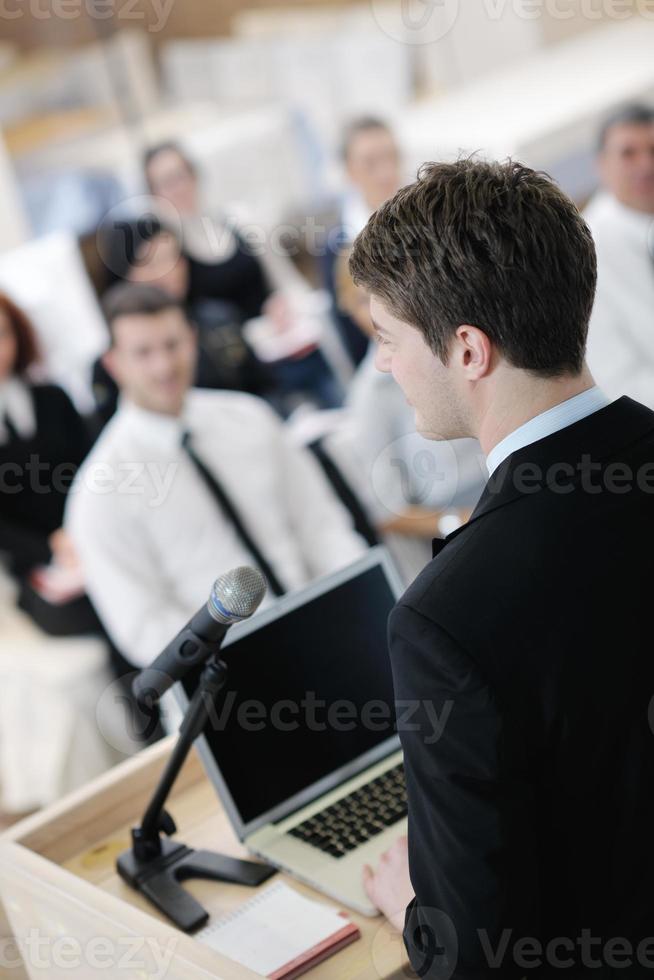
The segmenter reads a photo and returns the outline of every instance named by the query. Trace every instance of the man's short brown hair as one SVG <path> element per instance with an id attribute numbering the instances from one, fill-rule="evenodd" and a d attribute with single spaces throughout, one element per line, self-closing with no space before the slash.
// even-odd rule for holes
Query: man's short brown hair
<path id="1" fill-rule="evenodd" d="M 122 282 L 114 285 L 102 296 L 102 307 L 109 330 L 112 344 L 115 338 L 114 333 L 114 325 L 116 320 L 121 317 L 138 315 L 155 316 L 170 309 L 177 309 L 186 316 L 185 310 L 181 301 L 171 296 L 160 288 L 151 284 L 141 283 Z"/>
<path id="2" fill-rule="evenodd" d="M 461 323 L 481 328 L 510 364 L 545 377 L 581 372 L 596 281 L 596 256 L 590 232 L 573 203 L 547 175 L 514 162 L 494 163 L 466 159 L 453 163 L 429 163 L 422 166 L 416 182 L 402 189 L 374 213 L 355 241 L 349 266 L 354 280 L 380 299 L 392 314 L 420 329 L 431 349 L 446 363 L 451 339 Z"/>

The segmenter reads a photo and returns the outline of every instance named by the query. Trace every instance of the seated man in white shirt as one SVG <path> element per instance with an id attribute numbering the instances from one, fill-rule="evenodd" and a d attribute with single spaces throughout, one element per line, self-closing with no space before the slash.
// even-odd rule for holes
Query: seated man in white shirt
<path id="1" fill-rule="evenodd" d="M 584 216 L 591 229 L 596 245 L 598 269 L 597 292 L 589 330 L 588 351 L 589 366 L 598 382 L 610 396 L 628 395 L 654 408 L 654 108 L 631 104 L 607 119 L 601 130 L 598 161 L 602 187 L 587 207 Z"/>
<path id="2" fill-rule="evenodd" d="M 189 390 L 195 367 L 196 337 L 179 304 L 153 285 L 122 284 L 106 296 L 105 311 L 113 340 L 103 362 L 119 386 L 121 396 L 118 409 L 87 459 L 70 494 L 65 524 L 78 548 L 88 591 L 110 635 L 129 661 L 139 666 L 149 663 L 208 596 L 218 574 L 238 565 L 259 565 L 269 581 L 267 600 L 359 558 L 365 548 L 313 459 L 287 442 L 283 425 L 267 404 L 252 396 L 229 391 Z"/>

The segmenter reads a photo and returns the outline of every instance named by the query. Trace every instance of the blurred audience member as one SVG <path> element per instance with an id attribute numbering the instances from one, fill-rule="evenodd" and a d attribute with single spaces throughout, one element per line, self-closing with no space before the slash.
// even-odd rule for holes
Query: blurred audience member
<path id="1" fill-rule="evenodd" d="M 395 194 L 401 184 L 400 151 L 390 128 L 381 120 L 374 117 L 363 117 L 354 121 L 346 128 L 342 143 L 342 156 L 349 182 L 349 186 L 342 200 L 337 224 L 329 231 L 324 267 L 325 285 L 333 297 L 335 314 L 343 340 L 354 363 L 359 364 L 364 357 L 368 347 L 368 338 L 338 301 L 335 279 L 335 263 L 342 248 L 347 248 L 365 225 L 373 211 Z"/>
<path id="2" fill-rule="evenodd" d="M 193 302 L 210 298 L 230 303 L 238 309 L 243 322 L 266 315 L 275 331 L 290 336 L 295 320 L 302 311 L 296 309 L 298 298 L 307 293 L 308 287 L 288 258 L 267 246 L 263 228 L 258 229 L 260 240 L 255 249 L 248 245 L 233 221 L 209 213 L 202 203 L 200 182 L 194 165 L 175 142 L 165 142 L 152 147 L 144 155 L 144 168 L 148 187 L 165 220 L 179 224 L 184 252 L 189 262 L 188 298 Z M 301 340 L 292 355 L 275 362 L 274 369 L 278 385 L 288 397 L 288 406 L 280 405 L 282 412 L 289 411 L 306 396 L 323 408 L 334 407 L 342 402 L 342 392 L 316 342 L 305 344 Z"/>
<path id="3" fill-rule="evenodd" d="M 83 421 L 62 389 L 54 385 L 34 383 L 32 373 L 39 357 L 34 331 L 25 314 L 4 294 L 0 293 L 0 553 L 4 553 L 11 571 L 18 577 L 26 576 L 37 566 L 53 564 L 70 569 L 76 565 L 76 556 L 68 535 L 62 529 L 65 499 L 76 472 L 91 444 Z"/>
<path id="4" fill-rule="evenodd" d="M 621 109 L 605 122 L 600 133 L 598 163 L 602 187 L 587 207 L 585 217 L 591 229 L 597 248 L 598 278 L 596 298 L 589 331 L 588 358 L 590 368 L 598 383 L 608 395 L 616 397 L 626 394 L 654 408 L 654 108 L 635 104 Z"/>
<path id="5" fill-rule="evenodd" d="M 214 298 L 232 303 L 240 309 L 243 320 L 259 315 L 271 291 L 264 268 L 232 225 L 225 221 L 218 222 L 212 215 L 206 214 L 201 203 L 199 181 L 194 165 L 175 143 L 168 142 L 154 146 L 146 152 L 144 159 L 145 176 L 151 193 L 161 208 L 163 217 L 179 223 L 185 252 L 189 262 L 188 295 L 190 299 Z"/>
<path id="6" fill-rule="evenodd" d="M 388 125 L 381 120 L 373 117 L 364 117 L 352 122 L 345 130 L 342 146 L 342 154 L 350 184 L 350 188 L 344 199 L 342 211 L 342 224 L 349 241 L 353 240 L 366 224 L 371 214 L 387 200 L 395 194 L 401 185 L 400 151 L 394 136 Z"/>
<path id="7" fill-rule="evenodd" d="M 273 380 L 270 372 L 256 357 L 243 337 L 243 313 L 233 302 L 215 299 L 189 299 L 190 260 L 182 253 L 178 239 L 154 217 L 150 216 L 136 221 L 121 221 L 100 232 L 102 257 L 107 267 L 107 283 L 126 281 L 155 285 L 185 306 L 188 317 L 198 330 L 198 358 L 194 383 L 199 387 L 238 390 L 261 395 L 272 390 Z M 99 411 L 104 422 L 116 411 L 117 387 L 99 359 L 94 368 L 93 384 Z"/>
<path id="8" fill-rule="evenodd" d="M 364 482 L 363 497 L 378 529 L 386 538 L 400 568 L 408 579 L 416 574 L 431 557 L 431 539 L 448 533 L 465 521 L 482 492 L 487 476 L 483 455 L 476 440 L 429 441 L 416 432 L 414 413 L 392 376 L 376 369 L 377 345 L 371 345 L 354 378 L 346 401 L 353 448 Z M 342 253 L 334 271 L 339 302 L 368 339 L 374 337 L 374 328 L 370 315 L 368 294 L 353 283 L 347 267 L 348 253 Z"/>
<path id="9" fill-rule="evenodd" d="M 365 548 L 310 455 L 289 446 L 282 423 L 265 403 L 247 394 L 190 390 L 196 355 L 196 339 L 182 306 L 159 288 L 140 284 L 114 286 L 104 301 L 113 342 L 104 360 L 122 393 L 118 411 L 105 429 L 82 470 L 66 516 L 66 524 L 81 555 L 87 587 L 110 634 L 125 656 L 136 664 L 148 664 L 206 598 L 217 575 L 237 565 L 256 564 L 269 580 L 269 599 L 358 558 Z"/>

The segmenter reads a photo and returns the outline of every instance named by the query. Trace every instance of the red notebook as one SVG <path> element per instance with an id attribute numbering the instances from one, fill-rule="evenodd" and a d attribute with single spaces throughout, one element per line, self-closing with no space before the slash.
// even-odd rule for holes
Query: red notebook
<path id="1" fill-rule="evenodd" d="M 262 891 L 235 911 L 212 922 L 197 934 L 197 938 L 225 956 L 272 980 L 293 980 L 361 936 L 358 927 L 334 907 L 305 897 L 291 887 L 280 881 Z"/>

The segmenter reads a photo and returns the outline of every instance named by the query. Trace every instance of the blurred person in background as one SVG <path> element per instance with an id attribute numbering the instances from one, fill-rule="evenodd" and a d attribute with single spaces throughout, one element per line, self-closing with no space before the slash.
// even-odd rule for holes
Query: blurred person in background
<path id="1" fill-rule="evenodd" d="M 361 491 L 369 512 L 392 552 L 406 581 L 411 581 L 432 557 L 432 539 L 451 532 L 465 521 L 481 494 L 488 475 L 480 446 L 475 439 L 436 441 L 426 439 L 416 431 L 414 413 L 391 375 L 376 368 L 377 346 L 374 342 L 358 368 L 347 395 L 346 406 L 353 453 L 363 485 Z M 339 304 L 367 338 L 374 338 L 374 328 L 370 315 L 368 292 L 353 283 L 348 267 L 349 251 L 339 256 L 335 270 L 335 284 Z"/>
<path id="2" fill-rule="evenodd" d="M 272 391 L 274 383 L 270 370 L 258 360 L 243 336 L 243 310 L 234 302 L 212 298 L 190 298 L 191 261 L 183 253 L 178 238 L 153 215 L 133 221 L 118 221 L 100 231 L 100 248 L 107 272 L 107 285 L 125 281 L 155 285 L 184 305 L 188 316 L 197 329 L 198 353 L 194 383 L 198 387 L 245 391 L 252 394 L 264 395 Z M 115 410 L 118 392 L 117 385 L 99 358 L 93 369 L 93 388 L 102 422 L 106 422 Z"/>
<path id="3" fill-rule="evenodd" d="M 52 384 L 34 383 L 34 370 L 40 359 L 34 330 L 26 315 L 6 294 L 0 293 L 0 553 L 4 556 L 12 573 L 20 579 L 38 566 L 53 564 L 69 569 L 76 567 L 77 559 L 71 541 L 62 529 L 65 500 L 75 474 L 90 447 L 90 438 L 82 419 L 63 390 Z"/>
<path id="4" fill-rule="evenodd" d="M 626 394 L 654 408 L 654 108 L 636 103 L 621 109 L 607 119 L 600 131 L 598 165 L 602 187 L 586 208 L 584 216 L 591 230 L 597 248 L 598 276 L 597 293 L 589 331 L 588 358 L 591 371 L 610 396 Z"/>
<path id="5" fill-rule="evenodd" d="M 0 292 L 0 557 L 16 586 L 15 603 L 43 633 L 53 637 L 98 636 L 105 643 L 107 664 L 117 679 L 131 672 L 131 668 L 112 643 L 86 591 L 79 554 L 69 533 L 63 528 L 65 507 L 80 466 L 93 445 L 89 420 L 80 416 L 65 392 L 56 385 L 34 380 L 43 374 L 35 331 L 26 314 L 5 294 Z M 161 735 L 155 711 L 150 729 L 134 736 L 145 744 Z M 131 703 L 133 693 L 127 680 L 121 682 L 121 697 Z M 54 739 L 58 738 L 56 719 L 50 719 Z"/>
<path id="6" fill-rule="evenodd" d="M 82 469 L 66 515 L 66 524 L 81 556 L 86 586 L 110 635 L 125 657 L 137 666 L 148 664 L 205 600 L 217 575 L 237 565 L 259 566 L 269 582 L 268 600 L 353 561 L 366 549 L 310 454 L 289 445 L 283 423 L 264 401 L 243 393 L 191 389 L 196 358 L 196 337 L 181 304 L 159 288 L 143 284 L 124 284 L 115 286 L 104 299 L 112 341 L 104 362 L 122 392 L 117 412 L 106 427 Z M 97 474 L 102 489 L 94 488 Z"/>
<path id="7" fill-rule="evenodd" d="M 401 185 L 401 154 L 396 140 L 389 126 L 383 120 L 373 117 L 363 117 L 354 121 L 345 129 L 342 145 L 342 155 L 350 185 L 342 206 L 342 225 L 351 242 L 363 228 L 371 214 L 395 193 Z"/>
<path id="8" fill-rule="evenodd" d="M 329 230 L 323 268 L 324 282 L 334 301 L 334 313 L 343 340 L 354 364 L 358 365 L 364 358 L 369 345 L 369 337 L 338 302 L 336 279 L 336 264 L 341 251 L 348 248 L 365 225 L 373 212 L 385 201 L 394 195 L 401 185 L 401 153 L 390 127 L 378 117 L 367 116 L 352 120 L 343 133 L 341 153 L 348 181 L 348 186 L 340 203 L 338 218 Z"/>
<path id="9" fill-rule="evenodd" d="M 203 205 L 199 178 L 195 166 L 177 143 L 170 141 L 154 145 L 145 152 L 143 164 L 147 185 L 162 216 L 179 224 L 183 250 L 189 262 L 188 298 L 192 302 L 209 299 L 230 303 L 239 310 L 242 321 L 265 316 L 279 334 L 289 334 L 297 318 L 293 297 L 308 293 L 308 286 L 287 256 L 279 254 L 265 242 L 255 252 L 247 243 L 233 220 L 210 213 Z M 282 414 L 286 414 L 308 397 L 320 408 L 334 408 L 341 403 L 343 394 L 317 343 L 299 344 L 292 355 L 275 362 L 273 368 L 278 386 L 287 397 L 279 403 Z"/>

